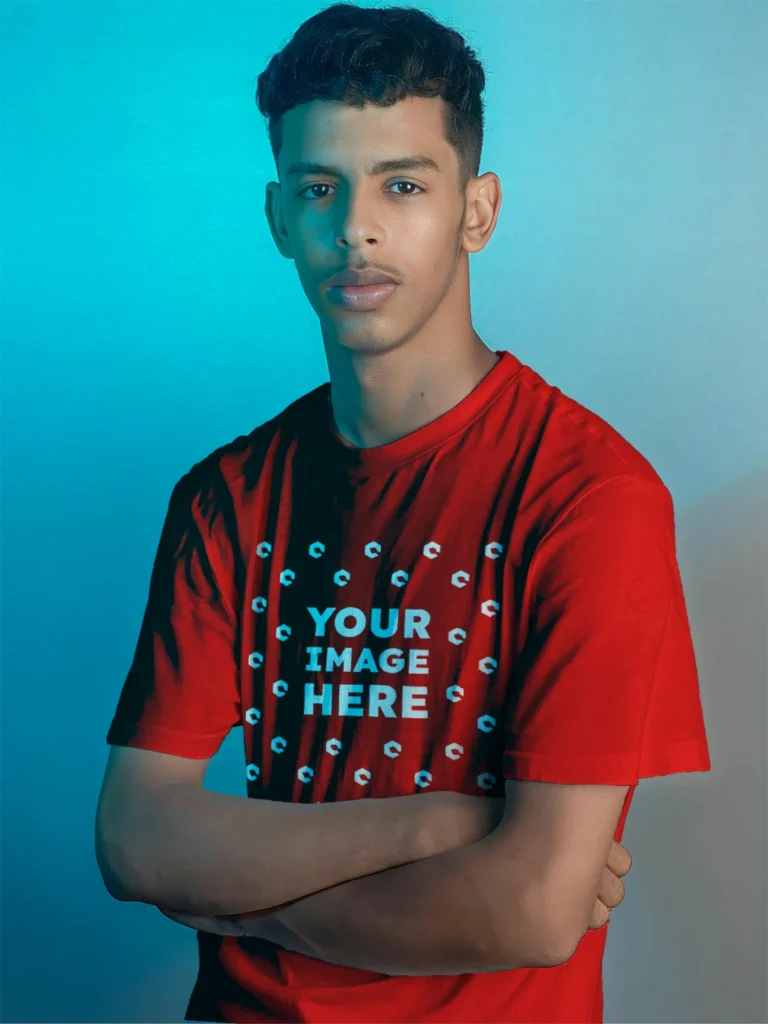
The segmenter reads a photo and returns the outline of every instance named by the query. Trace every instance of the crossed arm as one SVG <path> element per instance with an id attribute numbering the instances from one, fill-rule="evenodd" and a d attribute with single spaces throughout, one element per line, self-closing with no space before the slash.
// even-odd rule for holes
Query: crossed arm
<path id="1" fill-rule="evenodd" d="M 531 865 L 521 857 L 502 865 L 481 842 L 342 883 L 262 914 L 206 919 L 160 908 L 166 916 L 190 927 L 221 934 L 248 935 L 269 939 L 282 947 L 335 964 L 393 975 L 431 975 L 494 972 L 522 967 L 551 966 L 558 962 L 559 949 L 546 948 Z"/>
<path id="2" fill-rule="evenodd" d="M 590 924 L 597 899 L 613 908 L 623 899 L 623 886 L 619 879 L 631 867 L 631 855 L 612 840 L 629 786 L 564 785 L 507 781 L 505 815 L 497 828 L 480 841 L 390 869 L 351 880 L 262 913 L 206 919 L 162 909 L 166 916 L 198 930 L 263 937 L 282 947 L 335 964 L 395 975 L 430 975 L 492 972 L 519 968 L 555 966 L 569 960 Z"/>

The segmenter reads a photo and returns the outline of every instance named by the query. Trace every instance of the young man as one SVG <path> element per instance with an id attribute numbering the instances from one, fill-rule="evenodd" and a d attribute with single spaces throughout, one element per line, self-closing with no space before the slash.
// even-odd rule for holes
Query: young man
<path id="1" fill-rule="evenodd" d="M 173 488 L 135 654 L 107 739 L 112 748 L 98 811 L 97 852 L 108 889 L 120 899 L 140 900 L 199 930 L 200 972 L 185 1019 L 210 1021 L 421 1022 L 601 1021 L 605 908 L 617 905 L 630 857 L 619 843 L 634 788 L 643 777 L 710 769 L 694 656 L 676 556 L 672 496 L 649 462 L 604 421 L 562 393 L 509 352 L 488 347 L 471 326 L 468 256 L 488 244 L 501 208 L 501 183 L 492 171 L 480 175 L 483 68 L 460 36 L 418 10 L 336 4 L 306 21 L 259 78 L 257 102 L 266 116 L 279 179 L 267 186 L 266 214 L 279 253 L 292 261 L 319 321 L 331 380 L 195 465 Z M 203 789 L 206 764 L 235 725 L 243 726 L 248 800 Z"/>

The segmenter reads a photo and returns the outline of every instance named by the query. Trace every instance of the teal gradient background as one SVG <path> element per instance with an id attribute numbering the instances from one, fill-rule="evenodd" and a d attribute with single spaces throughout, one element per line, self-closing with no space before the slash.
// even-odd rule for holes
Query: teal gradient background
<path id="1" fill-rule="evenodd" d="M 93 853 L 93 817 L 107 754 L 105 736 L 138 634 L 157 542 L 172 486 L 194 463 L 328 378 L 319 327 L 291 264 L 275 250 L 263 212 L 265 183 L 275 176 L 264 123 L 255 106 L 256 76 L 302 22 L 325 3 L 111 1 L 107 2 L 5 2 L 0 5 L 2 343 L 2 1021 L 181 1021 L 196 971 L 195 935 L 145 905 L 116 903 L 104 890 Z M 425 9 L 463 32 L 486 66 L 486 137 L 481 169 L 500 174 L 504 204 L 492 241 L 471 263 L 474 326 L 490 348 L 507 348 L 562 390 L 606 419 L 653 463 L 675 500 L 680 561 L 699 666 L 714 773 L 643 782 L 623 839 L 636 859 L 624 904 L 614 915 L 605 961 L 606 1021 L 765 1020 L 765 600 L 767 314 L 766 5 L 759 2 L 475 2 L 431 2 Z M 242 732 L 235 729 L 212 764 L 205 786 L 244 796 Z"/>

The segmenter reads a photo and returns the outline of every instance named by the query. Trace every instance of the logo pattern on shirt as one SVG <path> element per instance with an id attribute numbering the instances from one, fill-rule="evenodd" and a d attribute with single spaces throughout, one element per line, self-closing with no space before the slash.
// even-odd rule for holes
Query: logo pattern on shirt
<path id="1" fill-rule="evenodd" d="M 314 682 L 304 682 L 303 711 L 305 716 L 331 716 L 335 697 L 339 716 L 396 718 L 395 703 L 400 696 L 400 718 L 429 718 L 424 699 L 429 692 L 426 686 L 402 684 L 399 690 L 377 680 L 369 684 L 367 709 L 362 703 L 363 683 L 337 683 L 321 682 L 319 690 Z M 368 628 L 375 637 L 394 637 L 401 627 L 403 639 L 432 640 L 428 630 L 430 615 L 426 609 L 400 608 L 370 609 L 370 616 L 362 609 L 353 606 L 319 608 L 306 606 L 317 639 L 331 640 L 330 628 L 343 640 L 361 636 Z M 356 674 L 365 672 L 393 674 L 428 674 L 429 647 L 410 648 L 406 654 L 400 647 L 387 648 L 377 656 L 366 646 L 353 663 L 353 647 L 341 648 L 330 644 L 306 647 L 308 658 L 303 670 L 313 673 L 331 673 L 335 667 Z M 468 631 L 456 625 L 447 632 L 446 642 L 458 646 L 463 645 Z M 476 729 L 488 735 L 497 725 L 494 715 L 484 714 L 477 718 Z M 466 587 L 471 580 L 470 572 L 459 568 L 451 575 L 451 585 L 459 589 Z M 465 752 L 461 743 L 449 741 L 444 748 L 444 756 L 454 761 L 461 759 Z M 476 784 L 483 791 L 491 790 L 498 780 L 493 773 L 483 772 L 476 776 Z M 455 682 L 445 689 L 445 699 L 456 704 L 464 698 L 464 688 Z M 498 665 L 494 657 L 486 656 L 478 660 L 477 670 L 487 676 L 492 675 Z M 394 739 L 383 744 L 383 755 L 394 760 L 402 754 L 402 744 Z M 265 658 L 261 651 L 251 651 L 247 661 L 255 675 L 263 669 Z M 499 602 L 489 599 L 481 603 L 480 614 L 494 619 L 500 611 Z M 324 753 L 336 758 L 342 752 L 342 741 L 332 736 L 324 744 Z M 423 545 L 422 556 L 432 560 L 438 558 L 442 550 L 440 543 L 431 541 Z M 365 787 L 373 779 L 370 769 L 361 766 L 354 771 L 354 782 Z M 292 637 L 292 624 L 280 622 L 275 631 L 275 638 L 283 644 Z M 270 743 L 271 752 L 278 755 L 285 753 L 289 745 L 287 737 L 274 736 Z M 484 557 L 497 560 L 503 552 L 503 545 L 496 541 L 485 544 Z M 414 783 L 421 790 L 432 783 L 432 773 L 423 769 L 414 774 Z M 288 681 L 277 679 L 271 683 L 271 692 L 279 699 L 289 693 Z M 409 573 L 396 569 L 389 578 L 392 586 L 402 588 L 409 581 Z M 314 776 L 313 766 L 306 764 L 298 767 L 296 774 L 301 783 L 310 783 Z M 243 716 L 250 727 L 261 723 L 261 709 L 250 706 Z M 333 574 L 333 582 L 340 588 L 351 583 L 351 573 L 338 568 Z M 373 560 L 382 554 L 382 546 L 376 540 L 365 544 L 364 555 Z M 296 572 L 284 567 L 279 576 L 280 586 L 287 587 L 296 583 Z M 308 546 L 308 555 L 317 560 L 324 555 L 326 547 L 319 539 Z M 251 600 L 251 609 L 257 615 L 267 611 L 267 597 L 257 596 Z M 260 768 L 255 762 L 246 765 L 246 778 L 253 783 L 260 777 Z M 257 557 L 268 559 L 273 547 L 266 540 L 256 546 Z M 256 684 L 253 692 L 265 692 L 265 686 Z"/>

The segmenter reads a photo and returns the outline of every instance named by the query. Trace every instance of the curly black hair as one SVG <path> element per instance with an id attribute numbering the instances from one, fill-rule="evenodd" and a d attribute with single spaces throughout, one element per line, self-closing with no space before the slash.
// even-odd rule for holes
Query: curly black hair
<path id="1" fill-rule="evenodd" d="M 276 166 L 282 145 L 281 116 L 293 107 L 316 100 L 340 101 L 360 109 L 367 103 L 387 107 L 409 96 L 443 97 L 445 104 L 444 134 L 459 156 L 461 192 L 471 177 L 478 176 L 483 139 L 485 73 L 476 53 L 456 30 L 444 25 L 417 8 L 396 6 L 369 8 L 350 2 L 339 2 L 327 7 L 302 23 L 282 50 L 273 55 L 257 81 L 256 101 L 259 111 L 267 118 L 270 143 Z"/>

